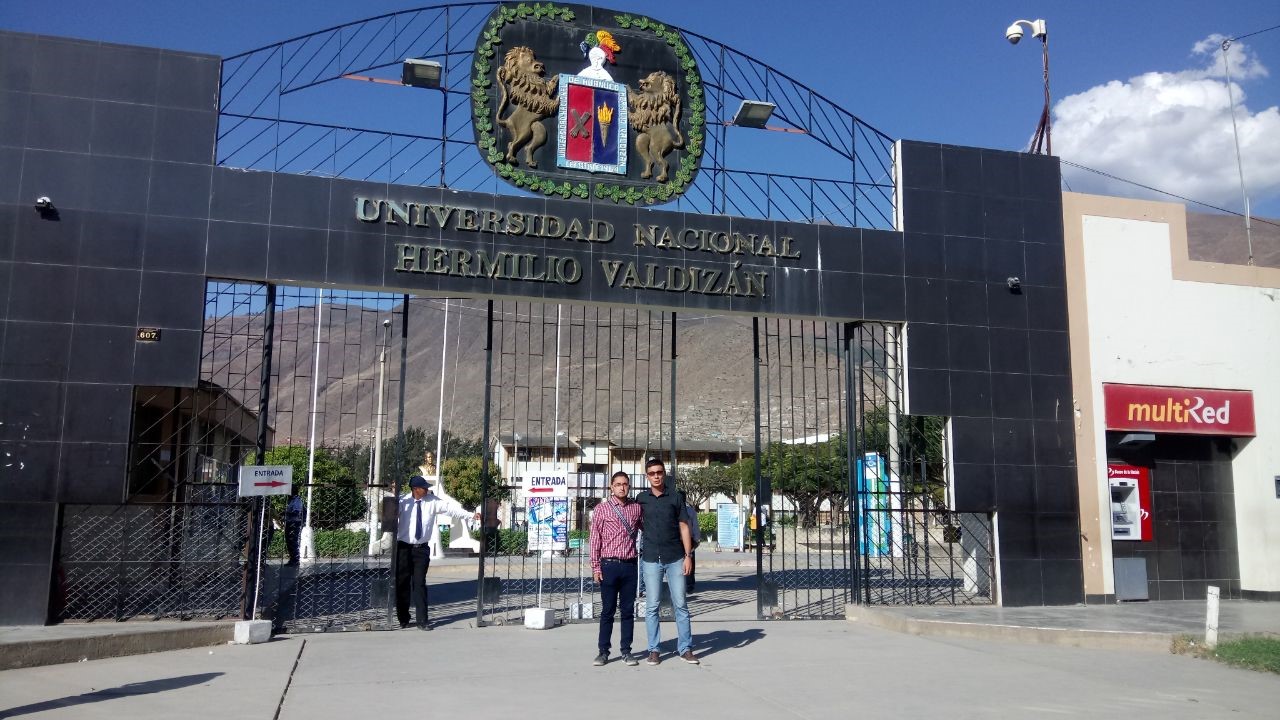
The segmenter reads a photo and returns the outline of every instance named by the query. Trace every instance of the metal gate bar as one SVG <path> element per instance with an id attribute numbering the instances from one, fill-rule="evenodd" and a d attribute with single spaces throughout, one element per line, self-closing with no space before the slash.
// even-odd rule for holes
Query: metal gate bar
<path id="1" fill-rule="evenodd" d="M 500 461 L 493 473 L 501 479 L 485 489 L 485 498 L 500 498 L 506 521 L 497 541 L 486 547 L 476 616 L 480 624 L 518 622 L 523 610 L 537 605 L 554 609 L 562 622 L 594 617 L 599 593 L 591 577 L 587 545 L 590 511 L 605 497 L 609 474 L 621 468 L 630 473 L 634 492 L 643 486 L 643 458 L 672 446 L 671 388 L 666 382 L 675 362 L 668 350 L 675 319 L 661 312 L 607 307 L 503 301 L 494 303 L 487 333 L 491 334 L 485 422 L 490 443 Z M 526 473 L 547 471 L 573 460 L 579 471 L 571 475 L 568 502 L 570 546 L 562 551 L 531 551 L 527 546 L 527 528 L 520 479 Z"/>
<path id="2" fill-rule="evenodd" d="M 858 601 L 867 604 L 980 604 L 993 602 L 994 568 L 991 519 L 988 513 L 956 512 L 947 483 L 943 417 L 911 417 L 902 412 L 904 394 L 901 366 L 901 327 L 882 323 L 850 323 L 849 349 L 854 401 L 850 413 L 855 419 L 854 456 L 849 458 L 856 524 L 854 544 L 858 558 L 852 584 Z"/>
<path id="3" fill-rule="evenodd" d="M 760 318 L 755 323 L 760 375 L 757 455 L 761 476 L 754 512 L 757 523 L 756 544 L 759 572 L 759 613 L 762 618 L 803 619 L 843 617 L 845 604 L 850 601 L 845 457 L 844 378 L 841 325 L 832 323 L 792 319 Z"/>

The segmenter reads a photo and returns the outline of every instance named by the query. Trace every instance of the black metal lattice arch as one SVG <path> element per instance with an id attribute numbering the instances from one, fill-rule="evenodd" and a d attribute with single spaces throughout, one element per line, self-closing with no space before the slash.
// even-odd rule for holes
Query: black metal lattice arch
<path id="1" fill-rule="evenodd" d="M 499 2 L 440 4 L 381 15 L 307 34 L 226 58 L 222 66 L 217 164 L 238 168 L 337 177 L 383 183 L 509 193 L 519 192 L 497 179 L 474 147 L 471 105 L 472 58 L 477 34 Z M 886 229 L 893 227 L 892 139 L 828 98 L 754 58 L 703 35 L 667 25 L 681 33 L 702 73 L 708 123 L 701 173 L 672 208 L 682 211 Z M 395 70 L 409 57 L 435 60 L 442 64 L 441 92 L 423 115 L 435 122 L 429 133 L 410 133 L 316 121 L 314 112 L 292 108 L 293 97 L 308 91 L 337 93 L 328 104 L 350 102 L 350 94 L 332 83 L 346 78 Z M 818 150 L 829 173 L 823 177 L 764 172 L 732 167 L 727 159 L 728 119 L 744 98 L 775 103 L 774 123 L 804 135 Z M 540 3 L 515 4 L 533 9 Z"/>

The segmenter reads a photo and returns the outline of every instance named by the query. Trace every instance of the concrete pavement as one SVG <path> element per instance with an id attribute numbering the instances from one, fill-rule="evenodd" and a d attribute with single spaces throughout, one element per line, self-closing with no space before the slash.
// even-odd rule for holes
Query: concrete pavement
<path id="1" fill-rule="evenodd" d="M 0 717 L 67 718 L 273 718 L 296 720 L 345 717 L 410 717 L 428 713 L 443 716 L 596 718 L 606 706 L 613 717 L 649 717 L 660 707 L 695 716 L 749 718 L 812 718 L 891 713 L 896 717 L 946 716 L 950 718 L 1019 717 L 1050 714 L 1068 717 L 1120 716 L 1138 718 L 1274 717 L 1280 698 L 1280 678 L 1166 653 L 1032 645 L 1001 641 L 914 636 L 842 621 L 742 622 L 705 619 L 694 623 L 695 649 L 704 662 L 694 667 L 670 656 L 674 627 L 664 624 L 667 654 L 659 667 L 628 667 L 617 661 L 593 668 L 595 626 L 581 623 L 538 632 L 510 626 L 475 629 L 456 622 L 426 633 L 415 630 L 326 634 L 284 638 L 262 645 L 186 650 L 0 673 Z"/>

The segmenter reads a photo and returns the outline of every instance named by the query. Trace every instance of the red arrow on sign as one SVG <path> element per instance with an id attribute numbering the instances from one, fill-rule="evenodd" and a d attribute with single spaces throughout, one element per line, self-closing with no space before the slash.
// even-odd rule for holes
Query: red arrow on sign
<path id="1" fill-rule="evenodd" d="M 554 488 L 547 487 L 545 488 L 530 488 L 529 491 L 531 493 L 542 493 L 553 492 Z"/>
<path id="2" fill-rule="evenodd" d="M 256 487 L 278 487 L 286 485 L 288 483 L 281 481 L 271 480 L 273 481 L 261 482 L 255 482 L 254 485 Z"/>

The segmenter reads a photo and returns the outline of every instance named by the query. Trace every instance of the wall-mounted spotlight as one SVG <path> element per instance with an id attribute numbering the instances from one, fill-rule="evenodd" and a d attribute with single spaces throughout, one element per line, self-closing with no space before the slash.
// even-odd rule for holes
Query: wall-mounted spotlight
<path id="1" fill-rule="evenodd" d="M 765 127 L 776 107 L 773 103 L 763 101 L 743 100 L 740 105 L 731 123 L 733 126 L 761 129 Z"/>
<path id="2" fill-rule="evenodd" d="M 1022 284 L 1020 278 L 1015 276 L 1007 277 L 1006 283 L 1009 290 L 1013 293 L 1020 294 L 1022 290 Z"/>
<path id="3" fill-rule="evenodd" d="M 415 58 L 408 58 L 403 61 L 402 76 L 402 84 L 413 87 L 433 89 L 440 87 L 442 74 L 442 66 L 439 62 Z"/>

